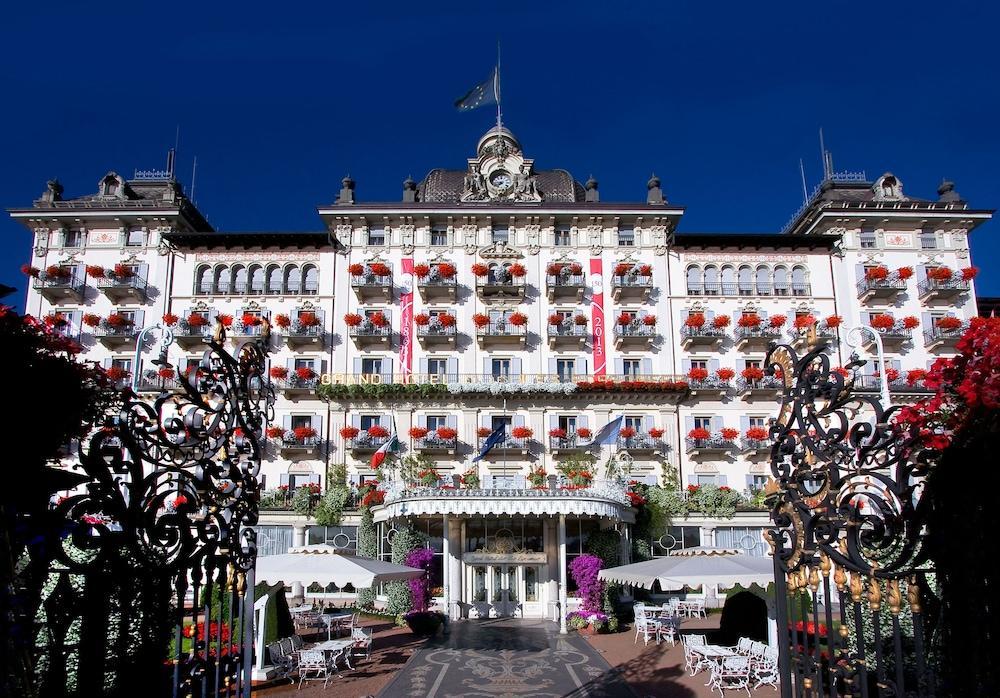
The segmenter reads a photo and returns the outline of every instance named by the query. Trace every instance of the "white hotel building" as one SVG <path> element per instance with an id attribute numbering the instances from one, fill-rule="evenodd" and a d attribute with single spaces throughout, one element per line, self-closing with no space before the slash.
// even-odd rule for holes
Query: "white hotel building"
<path id="1" fill-rule="evenodd" d="M 227 334 L 234 344 L 261 331 L 238 322 L 246 313 L 270 318 L 272 375 L 277 395 L 275 428 L 262 469 L 265 489 L 325 482 L 331 467 L 344 464 L 351 484 L 375 477 L 367 465 L 384 432 L 396 429 L 406 451 L 428 454 L 446 482 L 470 469 L 484 431 L 506 422 L 511 436 L 478 465 L 478 490 L 389 486 L 384 505 L 374 509 L 382 539 L 407 519 L 428 535 L 439 556 L 439 589 L 451 613 L 545 615 L 567 590 L 565 561 L 580 553 L 590 531 L 616 527 L 627 541 L 635 514 L 622 490 L 597 467 L 592 488 L 565 490 L 562 479 L 532 490 L 527 476 L 536 469 L 556 476 L 559 462 L 581 455 L 594 432 L 621 414 L 629 435 L 617 445 L 632 467 L 631 478 L 653 483 L 714 484 L 740 490 L 762 486 L 768 475 L 768 447 L 754 437 L 776 410 L 777 382 L 754 375 L 770 340 L 822 344 L 836 367 L 851 362 L 846 329 L 879 320 L 892 399 L 911 400 L 923 390 L 916 370 L 951 352 L 962 325 L 976 313 L 974 288 L 960 271 L 972 266 L 967 235 L 993 213 L 970 208 L 947 182 L 934 200 L 907 197 L 895 176 L 830 175 L 780 234 L 676 234 L 684 209 L 668 201 L 654 176 L 641 203 L 602 202 L 593 179 L 582 185 L 564 170 L 537 170 L 512 134 L 493 130 L 482 137 L 464 169 L 434 169 L 420 182 L 406 181 L 398 202 L 367 203 L 356 200 L 354 182 L 346 178 L 335 202 L 318 208 L 322 232 L 216 232 L 170 176 L 103 177 L 95 194 L 68 199 L 54 181 L 32 206 L 9 211 L 34 237 L 26 312 L 42 317 L 60 313 L 89 358 L 142 375 L 143 390 L 176 387 L 176 379 L 158 377 L 147 349 L 142 368 L 133 365 L 136 333 L 170 313 L 178 318 L 170 359 L 179 368 L 198 358 L 218 314 L 237 318 Z M 654 555 L 673 545 L 739 546 L 767 554 L 759 533 L 769 520 L 765 511 L 741 510 L 728 520 L 693 514 L 650 536 Z M 263 511 L 260 529 L 261 554 L 280 552 L 289 545 L 323 541 L 354 548 L 358 515 L 349 511 L 341 527 L 319 527 L 291 511 Z M 441 390 L 319 399 L 315 387 L 323 381 L 347 384 L 439 384 Z M 881 379 L 870 362 L 856 380 L 875 391 Z M 303 312 L 316 317 L 316 326 L 293 322 Z M 202 328 L 187 321 L 193 314 L 209 320 Z"/>

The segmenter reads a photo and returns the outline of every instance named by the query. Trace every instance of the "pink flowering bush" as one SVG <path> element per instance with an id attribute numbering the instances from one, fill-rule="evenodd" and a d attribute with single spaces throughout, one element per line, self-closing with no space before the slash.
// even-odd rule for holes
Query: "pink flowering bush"
<path id="1" fill-rule="evenodd" d="M 408 580 L 408 584 L 412 599 L 412 610 L 418 612 L 427 611 L 432 597 L 429 576 L 429 570 L 434 558 L 434 551 L 428 548 L 421 547 L 410 552 L 407 556 L 404 563 L 406 566 L 424 570 L 425 574 L 420 577 Z"/>
<path id="2" fill-rule="evenodd" d="M 584 554 L 575 558 L 569 565 L 570 572 L 577 586 L 582 601 L 580 611 L 587 613 L 597 613 L 602 611 L 603 582 L 599 580 L 598 574 L 603 565 L 602 560 L 597 556 L 590 554 Z"/>

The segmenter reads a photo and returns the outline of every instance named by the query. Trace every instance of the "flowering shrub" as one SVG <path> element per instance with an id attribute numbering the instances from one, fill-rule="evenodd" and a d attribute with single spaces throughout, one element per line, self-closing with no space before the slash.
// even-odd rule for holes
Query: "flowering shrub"
<path id="1" fill-rule="evenodd" d="M 420 263 L 413 267 L 413 274 L 417 277 L 421 279 L 425 278 L 430 272 L 430 266 L 424 263 Z"/>
<path id="2" fill-rule="evenodd" d="M 362 323 L 363 319 L 360 314 L 353 313 L 349 313 L 344 315 L 344 320 L 345 324 L 349 327 L 357 327 Z"/>
<path id="3" fill-rule="evenodd" d="M 759 441 L 768 439 L 768 434 L 767 430 L 761 427 L 750 427 L 745 433 L 746 438 Z"/>
<path id="4" fill-rule="evenodd" d="M 739 435 L 739 430 L 734 428 L 726 427 L 721 430 L 721 434 L 722 438 L 729 440 L 736 439 Z"/>
<path id="5" fill-rule="evenodd" d="M 588 324 L 588 320 L 586 316 L 582 314 L 576 314 L 573 319 L 574 324 L 578 326 L 585 326 Z"/>
<path id="6" fill-rule="evenodd" d="M 816 322 L 816 318 L 810 314 L 806 314 L 802 315 L 797 315 L 794 321 L 794 327 L 798 329 L 805 329 L 813 326 Z"/>
<path id="7" fill-rule="evenodd" d="M 508 270 L 512 277 L 524 277 L 526 274 L 526 269 L 522 264 L 518 263 L 514 263 L 509 266 Z"/>
<path id="8" fill-rule="evenodd" d="M 558 385 L 570 385 L 576 390 L 583 392 L 613 391 L 632 392 L 658 392 L 688 390 L 689 384 L 685 381 L 620 380 L 620 381 L 601 379 L 593 381 L 583 381 L 572 384 L 554 384 Z"/>
<path id="9" fill-rule="evenodd" d="M 432 597 L 429 574 L 435 556 L 433 549 L 421 547 L 408 553 L 404 562 L 406 566 L 423 570 L 424 575 L 407 581 L 410 590 L 413 606 L 413 611 L 420 612 L 427 611 Z"/>
<path id="10" fill-rule="evenodd" d="M 621 326 L 626 326 L 632 323 L 632 315 L 628 313 L 622 313 L 616 318 L 616 323 Z"/>
<path id="11" fill-rule="evenodd" d="M 716 329 L 724 329 L 730 325 L 730 317 L 727 315 L 719 315 L 714 318 L 712 322 L 712 326 Z"/>
<path id="12" fill-rule="evenodd" d="M 723 381 L 728 381 L 735 377 L 735 372 L 733 368 L 724 367 L 719 369 L 715 372 L 718 378 Z"/>
<path id="13" fill-rule="evenodd" d="M 912 277 L 914 272 L 913 267 L 906 266 L 898 269 L 896 273 L 899 279 L 904 280 L 904 281 Z"/>
<path id="14" fill-rule="evenodd" d="M 360 432 L 360 429 L 352 425 L 348 425 L 343 427 L 339 430 L 340 436 L 346 440 L 352 439 L 358 436 Z"/>
<path id="15" fill-rule="evenodd" d="M 825 325 L 829 328 L 836 328 L 840 326 L 843 322 L 842 318 L 838 315 L 832 315 L 827 317 L 824 321 Z"/>
<path id="16" fill-rule="evenodd" d="M 477 436 L 480 438 L 485 438 L 491 435 L 493 430 L 489 427 L 479 427 L 477 430 Z"/>
<path id="17" fill-rule="evenodd" d="M 417 439 L 421 439 L 427 436 L 429 430 L 425 427 L 415 426 L 410 428 L 408 433 L 411 438 Z"/>
<path id="18" fill-rule="evenodd" d="M 388 324 L 388 320 L 382 312 L 376 311 L 369 316 L 369 320 L 373 326 L 380 328 L 386 327 Z"/>
<path id="19" fill-rule="evenodd" d="M 880 281 L 888 278 L 889 272 L 888 268 L 881 265 L 870 267 L 865 270 L 865 278 L 870 281 Z"/>
<path id="20" fill-rule="evenodd" d="M 423 313 L 421 313 L 414 316 L 414 323 L 418 326 L 422 327 L 428 325 L 430 321 L 430 315 Z"/>
<path id="21" fill-rule="evenodd" d="M 755 313 L 743 313 L 738 320 L 738 326 L 745 328 L 754 328 L 759 327 L 761 323 L 761 319 L 759 315 Z"/>
<path id="22" fill-rule="evenodd" d="M 662 438 L 665 432 L 662 428 L 653 427 L 648 430 L 649 436 L 654 439 L 658 439 Z"/>
<path id="23" fill-rule="evenodd" d="M 540 488 L 546 486 L 548 475 L 544 468 L 538 468 L 531 471 L 528 475 L 528 481 L 532 488 Z"/>
<path id="24" fill-rule="evenodd" d="M 384 504 L 385 492 L 382 490 L 374 489 L 370 489 L 362 495 L 361 505 L 364 507 L 369 507 Z"/>
<path id="25" fill-rule="evenodd" d="M 301 426 L 293 429 L 292 432 L 297 440 L 302 441 L 309 438 L 315 437 L 317 433 L 313 427 L 309 426 Z"/>
<path id="26" fill-rule="evenodd" d="M 309 311 L 303 311 L 299 313 L 297 320 L 299 324 L 305 327 L 312 327 L 317 326 L 321 323 L 316 313 Z"/>
<path id="27" fill-rule="evenodd" d="M 830 370 L 833 372 L 847 379 L 850 375 L 849 371 L 843 367 L 836 367 Z"/>
<path id="28" fill-rule="evenodd" d="M 371 274 L 378 277 L 386 277 L 391 275 L 391 270 L 387 264 L 380 262 L 373 262 L 367 266 Z"/>
<path id="29" fill-rule="evenodd" d="M 101 320 L 100 316 L 92 313 L 88 313 L 83 315 L 82 320 L 83 324 L 90 327 L 95 327 L 99 325 Z"/>
<path id="30" fill-rule="evenodd" d="M 927 371 L 923 369 L 912 369 L 907 371 L 906 378 L 907 383 L 912 386 L 926 379 Z"/>
<path id="31" fill-rule="evenodd" d="M 625 426 L 620 429 L 619 433 L 620 437 L 627 439 L 632 438 L 637 434 L 636 429 L 630 426 Z"/>
<path id="32" fill-rule="evenodd" d="M 887 330 L 891 330 L 895 324 L 895 320 L 892 315 L 883 313 L 873 316 L 870 321 L 871 326 L 876 329 L 884 331 Z"/>
<path id="33" fill-rule="evenodd" d="M 68 323 L 68 322 L 63 314 L 58 312 L 54 312 L 46 316 L 42 319 L 47 328 L 58 328 L 65 327 Z"/>
<path id="34" fill-rule="evenodd" d="M 456 317 L 447 313 L 442 313 L 437 316 L 437 320 L 441 327 L 448 328 L 453 327 L 456 323 Z"/>
<path id="35" fill-rule="evenodd" d="M 88 277 L 95 278 L 105 278 L 105 269 L 103 266 L 95 265 L 86 265 L 85 270 Z"/>
<path id="36" fill-rule="evenodd" d="M 175 373 L 174 369 L 169 367 L 164 366 L 157 369 L 157 374 L 160 378 L 167 379 L 171 379 L 175 377 Z"/>
<path id="37" fill-rule="evenodd" d="M 314 379 L 316 376 L 316 372 L 310 367 L 306 366 L 302 366 L 295 369 L 295 372 L 298 379 L 304 381 L 308 381 Z"/>
<path id="38" fill-rule="evenodd" d="M 914 316 L 908 316 L 903 319 L 903 327 L 910 330 L 914 329 L 919 326 L 920 322 L 918 318 Z"/>
<path id="39" fill-rule="evenodd" d="M 424 486 L 434 486 L 438 484 L 441 478 L 439 472 L 434 468 L 432 467 L 416 472 L 416 478 L 419 483 Z"/>
<path id="40" fill-rule="evenodd" d="M 244 313 L 241 317 L 241 322 L 244 327 L 252 327 L 260 325 L 262 322 L 262 318 L 259 316 L 252 313 Z"/>
<path id="41" fill-rule="evenodd" d="M 692 380 L 698 381 L 702 381 L 708 378 L 709 373 L 706 368 L 696 366 L 691 368 L 688 372 L 688 377 Z"/>
<path id="42" fill-rule="evenodd" d="M 773 328 L 778 328 L 782 327 L 786 324 L 787 320 L 786 316 L 781 314 L 777 314 L 769 317 L 769 325 Z"/>
<path id="43" fill-rule="evenodd" d="M 691 313 L 685 320 L 685 326 L 695 328 L 700 328 L 704 326 L 706 319 L 704 313 Z"/>
<path id="44" fill-rule="evenodd" d="M 438 427 L 436 432 L 438 437 L 439 438 L 446 441 L 450 441 L 457 438 L 457 430 L 451 427 L 445 426 Z"/>
<path id="45" fill-rule="evenodd" d="M 290 317 L 286 314 L 279 314 L 275 316 L 275 324 L 280 328 L 284 329 L 289 327 L 291 323 Z"/>
<path id="46" fill-rule="evenodd" d="M 208 318 L 199 313 L 191 313 L 186 317 L 186 322 L 190 328 L 198 328 L 206 326 L 208 323 Z"/>
<path id="47" fill-rule="evenodd" d="M 169 326 L 174 326 L 178 322 L 179 318 L 176 314 L 171 313 L 167 313 L 162 316 L 163 323 Z"/>
<path id="48" fill-rule="evenodd" d="M 478 277 L 486 277 L 489 273 L 489 269 L 487 265 L 482 263 L 475 263 L 471 266 L 471 270 L 474 275 Z"/>
<path id="49" fill-rule="evenodd" d="M 66 279 L 71 276 L 71 272 L 70 268 L 57 265 L 48 265 L 45 270 L 46 277 L 57 279 Z"/>
<path id="50" fill-rule="evenodd" d="M 284 433 L 284 429 L 279 426 L 269 426 L 265 432 L 268 438 L 278 438 L 282 437 Z"/>
<path id="51" fill-rule="evenodd" d="M 564 319 L 563 316 L 557 313 L 554 313 L 549 316 L 548 320 L 548 324 L 556 326 L 561 325 Z"/>
<path id="52" fill-rule="evenodd" d="M 888 366 L 885 370 L 885 377 L 889 382 L 893 382 L 899 379 L 900 375 L 898 370 Z"/>
<path id="53" fill-rule="evenodd" d="M 384 438 L 389 436 L 389 431 L 384 427 L 380 425 L 376 424 L 369 427 L 366 432 L 369 437 L 374 438 Z"/>
<path id="54" fill-rule="evenodd" d="M 478 473 L 474 470 L 468 470 L 461 475 L 460 480 L 461 484 L 468 489 L 478 489 L 481 484 Z"/>
<path id="55" fill-rule="evenodd" d="M 949 316 L 936 319 L 935 325 L 939 328 L 946 331 L 951 331 L 959 329 L 962 325 L 962 322 L 957 317 Z"/>
<path id="56" fill-rule="evenodd" d="M 526 325 L 527 321 L 527 317 L 525 314 L 518 312 L 514 312 L 507 317 L 508 321 L 511 325 L 519 327 Z"/>
<path id="57" fill-rule="evenodd" d="M 533 431 L 530 427 L 519 426 L 515 427 L 511 430 L 511 437 L 518 439 L 522 439 L 531 438 L 533 435 Z"/>
<path id="58" fill-rule="evenodd" d="M 228 314 L 219 314 L 216 319 L 225 327 L 231 327 L 233 321 L 233 317 Z"/>
<path id="59" fill-rule="evenodd" d="M 113 328 L 121 328 L 132 325 L 133 321 L 130 317 L 117 313 L 110 313 L 105 321 L 107 325 Z"/>
<path id="60" fill-rule="evenodd" d="M 697 427 L 689 431 L 688 436 L 691 439 L 700 441 L 703 440 L 707 440 L 711 438 L 711 434 L 708 429 L 701 427 Z"/>
<path id="61" fill-rule="evenodd" d="M 758 381 L 764 378 L 764 371 L 761 367 L 755 366 L 748 366 L 741 371 L 741 376 L 746 380 L 751 382 Z"/>
<path id="62" fill-rule="evenodd" d="M 641 491 L 645 491 L 640 482 L 632 480 L 634 481 L 629 481 L 626 490 L 626 494 L 629 499 L 631 506 L 636 507 L 642 506 L 647 503 L 647 499 Z"/>
<path id="63" fill-rule="evenodd" d="M 565 429 L 559 428 L 554 428 L 549 431 L 549 437 L 556 439 L 567 439 L 567 433 Z"/>
<path id="64" fill-rule="evenodd" d="M 629 272 L 633 265 L 628 263 L 618 263 L 614 268 L 614 276 L 623 276 Z"/>
<path id="65" fill-rule="evenodd" d="M 359 263 L 352 263 L 348 268 L 348 272 L 353 276 L 359 276 L 363 275 L 364 271 L 364 266 Z"/>
<path id="66" fill-rule="evenodd" d="M 979 272 L 979 268 L 972 266 L 961 269 L 961 279 L 965 281 L 970 281 L 976 278 Z"/>
<path id="67" fill-rule="evenodd" d="M 939 266 L 928 269 L 927 273 L 927 277 L 935 281 L 948 281 L 953 277 L 953 272 L 948 266 Z"/>
<path id="68" fill-rule="evenodd" d="M 442 262 L 437 265 L 437 271 L 439 276 L 444 279 L 453 279 L 457 272 L 457 269 L 454 264 L 447 262 Z"/>
<path id="69" fill-rule="evenodd" d="M 643 325 L 648 326 L 655 326 L 657 322 L 657 319 L 655 315 L 648 314 L 642 317 L 642 321 Z"/>
<path id="70" fill-rule="evenodd" d="M 581 601 L 581 611 L 590 614 L 600 613 L 603 594 L 603 583 L 598 579 L 598 574 L 603 565 L 600 558 L 591 554 L 582 554 L 575 558 L 569 565 L 569 569 L 577 586 Z"/>
<path id="71" fill-rule="evenodd" d="M 486 314 L 478 313 L 473 316 L 473 320 L 476 327 L 481 328 L 488 326 L 491 323 L 489 318 Z"/>
<path id="72" fill-rule="evenodd" d="M 546 273 L 550 275 L 559 275 L 564 265 L 561 263 L 554 263 L 549 264 L 546 269 Z"/>
<path id="73" fill-rule="evenodd" d="M 582 439 L 588 439 L 591 437 L 592 433 L 590 429 L 585 427 L 578 427 L 575 432 L 578 437 Z"/>
<path id="74" fill-rule="evenodd" d="M 286 367 L 278 366 L 272 366 L 269 371 L 269 375 L 273 378 L 280 379 L 286 378 L 288 375 L 288 370 Z"/>
<path id="75" fill-rule="evenodd" d="M 28 264 L 24 264 L 20 266 L 20 271 L 27 276 L 33 278 L 37 278 L 41 272 L 38 268 Z"/>
<path id="76" fill-rule="evenodd" d="M 111 366 L 104 370 L 109 380 L 116 382 L 125 379 L 130 375 L 129 372 L 118 366 Z"/>

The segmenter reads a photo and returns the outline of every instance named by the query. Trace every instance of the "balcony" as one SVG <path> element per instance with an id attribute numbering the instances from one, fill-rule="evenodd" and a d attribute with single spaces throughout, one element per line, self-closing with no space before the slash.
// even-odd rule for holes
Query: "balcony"
<path id="1" fill-rule="evenodd" d="M 708 438 L 693 438 L 689 436 L 685 438 L 686 450 L 687 455 L 691 457 L 716 457 L 730 453 L 736 450 L 736 444 L 734 440 L 725 438 L 720 435 L 714 435 Z"/>
<path id="2" fill-rule="evenodd" d="M 422 348 L 427 349 L 432 347 L 449 348 L 454 348 L 457 336 L 457 328 L 455 324 L 444 326 L 432 319 L 428 324 L 416 326 L 416 332 L 417 338 Z"/>
<path id="3" fill-rule="evenodd" d="M 777 378 L 773 376 L 764 376 L 763 378 L 755 379 L 737 378 L 736 387 L 737 394 L 741 397 L 750 399 L 764 397 L 773 399 L 779 394 L 782 389 L 782 382 Z"/>
<path id="4" fill-rule="evenodd" d="M 715 397 L 720 398 L 726 395 L 731 387 L 731 381 L 722 379 L 717 376 L 710 376 L 703 378 L 691 378 L 689 375 L 688 380 L 689 389 L 693 397 Z"/>
<path id="5" fill-rule="evenodd" d="M 314 394 L 319 383 L 319 377 L 314 371 L 312 377 L 302 377 L 293 371 L 291 374 L 280 377 L 272 377 L 272 385 L 286 397 L 291 399 Z"/>
<path id="6" fill-rule="evenodd" d="M 690 296 L 736 296 L 740 297 L 755 296 L 805 297 L 811 295 L 811 285 L 807 283 L 735 283 L 708 282 L 704 283 L 688 283 L 686 293 Z"/>
<path id="7" fill-rule="evenodd" d="M 363 432 L 357 436 L 346 440 L 345 448 L 356 455 L 367 454 L 373 453 L 390 440 L 392 435 L 376 437 L 370 436 Z"/>
<path id="8" fill-rule="evenodd" d="M 505 321 L 492 321 L 485 325 L 477 328 L 477 340 L 480 348 L 497 347 L 505 347 L 522 348 L 526 345 L 527 325 L 515 325 Z"/>
<path id="9" fill-rule="evenodd" d="M 93 329 L 93 334 L 101 344 L 110 349 L 118 349 L 124 347 L 134 347 L 139 330 L 132 322 L 121 326 L 111 326 L 103 323 Z"/>
<path id="10" fill-rule="evenodd" d="M 417 289 L 423 301 L 447 300 L 454 302 L 456 298 L 458 284 L 455 276 L 448 278 L 443 278 L 430 272 L 426 276 L 417 279 Z"/>
<path id="11" fill-rule="evenodd" d="M 579 325 L 574 323 L 572 317 L 557 324 L 547 324 L 548 342 L 550 349 L 562 348 L 582 350 L 591 334 L 585 324 Z"/>
<path id="12" fill-rule="evenodd" d="M 827 345 L 837 339 L 837 329 L 825 326 L 814 325 L 812 328 L 790 328 L 788 332 L 790 342 L 794 348 L 798 349 L 822 347 Z"/>
<path id="13" fill-rule="evenodd" d="M 521 276 L 500 276 L 492 272 L 488 276 L 476 276 L 476 291 L 481 300 L 515 300 L 519 302 L 523 300 L 525 293 L 525 278 Z"/>
<path id="14" fill-rule="evenodd" d="M 681 329 L 681 342 L 682 348 L 687 349 L 694 347 L 718 349 L 727 337 L 725 329 L 716 328 L 706 325 L 699 327 L 684 325 Z"/>
<path id="15" fill-rule="evenodd" d="M 184 325 L 173 328 L 174 339 L 181 348 L 189 349 L 198 346 L 207 344 L 208 340 L 212 337 L 213 330 L 211 325 L 193 326 L 182 326 Z"/>
<path id="16" fill-rule="evenodd" d="M 547 294 L 549 302 L 554 302 L 557 300 L 572 300 L 578 302 L 582 301 L 585 289 L 585 274 L 561 274 L 547 274 L 546 281 Z"/>
<path id="17" fill-rule="evenodd" d="M 626 450 L 631 454 L 644 454 L 649 455 L 661 451 L 663 448 L 664 444 L 661 438 L 655 438 L 647 434 L 636 434 L 633 436 L 619 436 L 617 443 L 618 448 Z"/>
<path id="18" fill-rule="evenodd" d="M 899 395 L 919 395 L 934 392 L 923 384 L 922 380 L 911 382 L 904 377 L 894 376 L 890 373 L 889 382 L 889 388 L 890 394 Z M 877 375 L 859 375 L 854 378 L 853 391 L 860 393 L 877 393 L 881 392 L 882 378 Z"/>
<path id="19" fill-rule="evenodd" d="M 318 454 L 321 441 L 318 436 L 313 436 L 303 437 L 295 436 L 293 432 L 287 432 L 278 442 L 277 447 L 281 456 L 286 458 L 308 456 Z"/>
<path id="20" fill-rule="evenodd" d="M 586 451 L 592 446 L 592 440 L 590 436 L 584 438 L 574 432 L 570 432 L 565 436 L 549 436 L 549 446 L 550 452 L 554 455 L 563 455 L 578 454 Z"/>
<path id="21" fill-rule="evenodd" d="M 528 442 L 529 438 L 517 438 L 513 437 L 508 434 L 503 441 L 495 445 L 484 458 L 488 460 L 497 460 L 509 456 L 527 456 L 529 452 Z M 478 441 L 478 448 L 481 452 L 487 437 L 480 437 Z"/>
<path id="22" fill-rule="evenodd" d="M 175 372 L 173 376 L 167 377 L 161 376 L 156 370 L 150 370 L 143 373 L 138 383 L 138 392 L 153 393 L 177 391 L 182 389 L 180 381 Z"/>
<path id="23" fill-rule="evenodd" d="M 963 279 L 959 276 L 953 276 L 952 278 L 945 280 L 926 279 L 918 284 L 918 296 L 921 301 L 949 300 L 969 291 L 970 287 L 969 281 Z"/>
<path id="24" fill-rule="evenodd" d="M 641 319 L 625 325 L 615 323 L 614 328 L 615 346 L 617 350 L 628 349 L 648 349 L 652 347 L 656 334 L 655 324 L 644 324 Z"/>
<path id="25" fill-rule="evenodd" d="M 243 342 L 261 337 L 263 329 L 262 325 L 244 325 L 237 319 L 228 331 L 229 338 L 235 343 Z"/>
<path id="26" fill-rule="evenodd" d="M 147 298 L 147 280 L 138 274 L 125 277 L 116 276 L 111 278 L 105 277 L 97 278 L 97 287 L 114 303 L 132 302 L 141 303 L 145 302 Z"/>
<path id="27" fill-rule="evenodd" d="M 322 346 L 324 333 L 322 326 L 317 324 L 311 326 L 299 325 L 297 328 L 294 324 L 283 330 L 285 342 L 291 349 L 314 348 L 318 348 Z"/>
<path id="28" fill-rule="evenodd" d="M 756 439 L 743 437 L 740 443 L 742 453 L 748 457 L 752 458 L 767 455 L 771 453 L 772 442 L 767 439 Z"/>
<path id="29" fill-rule="evenodd" d="M 737 350 L 761 350 L 766 348 L 770 342 L 780 340 L 782 331 L 780 327 L 774 327 L 767 325 L 761 325 L 753 327 L 744 327 L 737 325 L 734 330 L 735 346 Z"/>
<path id="30" fill-rule="evenodd" d="M 351 286 L 359 301 L 380 300 L 391 303 L 393 294 L 393 282 L 391 273 L 381 274 L 369 273 L 351 274 Z"/>
<path id="31" fill-rule="evenodd" d="M 434 432 L 430 432 L 425 437 L 414 439 L 412 443 L 415 451 L 426 454 L 435 455 L 455 455 L 457 451 L 457 438 L 444 439 L 440 437 Z"/>
<path id="32" fill-rule="evenodd" d="M 898 346 L 910 340 L 912 336 L 912 331 L 900 325 L 890 328 L 882 329 L 878 328 L 874 328 L 881 338 L 884 346 Z M 864 335 L 864 345 L 865 349 L 872 348 L 875 342 L 867 331 Z"/>
<path id="33" fill-rule="evenodd" d="M 84 279 L 71 275 L 66 277 L 60 277 L 50 276 L 46 278 L 35 278 L 33 284 L 34 289 L 51 302 L 56 303 L 71 300 L 81 302 L 84 298 L 86 284 Z"/>
<path id="34" fill-rule="evenodd" d="M 366 319 L 360 324 L 348 327 L 348 334 L 358 348 L 379 347 L 384 348 L 388 348 L 390 344 L 392 335 L 392 329 L 390 325 L 378 326 L 374 325 L 370 320 Z"/>
<path id="35" fill-rule="evenodd" d="M 897 295 L 905 291 L 906 287 L 906 280 L 896 277 L 889 277 L 882 279 L 875 279 L 863 278 L 857 282 L 857 287 L 859 300 L 863 303 L 873 300 L 877 300 L 889 302 L 895 299 Z"/>
<path id="36" fill-rule="evenodd" d="M 935 325 L 930 329 L 924 331 L 924 341 L 925 345 L 928 350 L 946 349 L 953 349 L 964 333 L 968 328 L 968 323 L 961 323 L 958 327 L 950 329 Z"/>
<path id="37" fill-rule="evenodd" d="M 652 276 L 631 275 L 612 276 L 612 297 L 616 302 L 624 300 L 639 301 L 644 302 L 648 300 L 652 289 Z"/>

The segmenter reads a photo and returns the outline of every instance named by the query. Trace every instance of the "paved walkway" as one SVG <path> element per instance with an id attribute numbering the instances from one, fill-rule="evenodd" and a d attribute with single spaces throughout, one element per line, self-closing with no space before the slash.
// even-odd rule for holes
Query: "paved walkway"
<path id="1" fill-rule="evenodd" d="M 558 625 L 546 620 L 493 619 L 489 620 L 469 620 L 453 623 L 447 636 L 433 640 L 425 648 L 419 649 L 393 681 L 380 692 L 380 698 L 395 698 L 405 696 L 424 696 L 428 698 L 564 698 L 634 698 L 634 694 L 593 647 L 576 634 L 558 635 Z"/>

